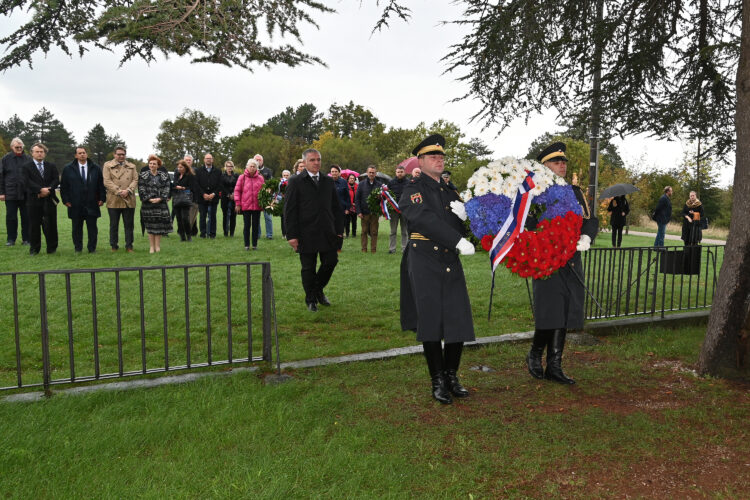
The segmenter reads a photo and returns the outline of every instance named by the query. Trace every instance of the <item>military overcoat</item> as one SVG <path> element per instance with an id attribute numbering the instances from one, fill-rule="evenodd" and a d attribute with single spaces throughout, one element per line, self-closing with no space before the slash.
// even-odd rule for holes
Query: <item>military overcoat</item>
<path id="1" fill-rule="evenodd" d="M 423 174 L 406 185 L 400 198 L 399 207 L 406 220 L 410 238 L 401 261 L 401 329 L 415 331 L 419 342 L 443 340 L 447 343 L 464 342 L 475 340 L 470 304 L 464 274 L 456 246 L 466 231 L 462 221 L 451 211 L 450 202 L 460 199 L 455 191 L 450 189 L 442 182 Z"/>
<path id="2" fill-rule="evenodd" d="M 544 329 L 583 329 L 584 319 L 585 282 L 580 251 L 576 252 L 566 265 L 545 279 L 535 279 L 533 283 L 535 328 L 539 330 Z M 598 220 L 589 208 L 582 191 L 579 186 L 572 186 L 583 213 L 583 224 L 581 233 L 589 236 L 593 243 L 598 231 Z"/>

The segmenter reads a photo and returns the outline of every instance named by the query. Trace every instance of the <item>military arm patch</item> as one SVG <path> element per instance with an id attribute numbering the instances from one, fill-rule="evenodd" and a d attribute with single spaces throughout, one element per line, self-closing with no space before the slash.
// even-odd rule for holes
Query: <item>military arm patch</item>
<path id="1" fill-rule="evenodd" d="M 411 195 L 410 198 L 412 204 L 421 204 L 423 201 L 421 193 L 418 192 Z"/>

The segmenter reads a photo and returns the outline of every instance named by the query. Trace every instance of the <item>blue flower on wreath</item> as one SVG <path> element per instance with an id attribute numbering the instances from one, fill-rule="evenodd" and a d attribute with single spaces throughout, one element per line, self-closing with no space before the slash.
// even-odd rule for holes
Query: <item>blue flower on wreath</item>
<path id="1" fill-rule="evenodd" d="M 511 203 L 510 199 L 502 195 L 498 195 L 493 193 L 488 194 L 472 198 L 465 205 L 466 211 L 470 221 L 471 232 L 479 238 L 485 235 L 494 235 L 499 231 L 509 214 Z"/>
<path id="2" fill-rule="evenodd" d="M 582 209 L 578 203 L 574 193 L 572 187 L 568 185 L 552 185 L 541 194 L 533 199 L 533 204 L 544 206 L 544 212 L 540 215 L 540 220 L 550 220 L 559 216 L 564 217 L 568 212 L 572 212 L 579 216 L 583 215 Z"/>

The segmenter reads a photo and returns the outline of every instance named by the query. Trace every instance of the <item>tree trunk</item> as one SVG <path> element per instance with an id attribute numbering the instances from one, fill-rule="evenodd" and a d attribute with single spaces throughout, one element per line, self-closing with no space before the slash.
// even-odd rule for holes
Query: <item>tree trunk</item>
<path id="1" fill-rule="evenodd" d="M 737 92 L 736 115 L 736 163 L 734 181 L 734 198 L 729 235 L 708 325 L 706 336 L 699 358 L 698 371 L 702 374 L 731 378 L 750 378 L 750 343 L 748 339 L 750 324 L 750 219 L 750 134 L 750 0 L 743 0 L 741 48 L 736 83 Z"/>

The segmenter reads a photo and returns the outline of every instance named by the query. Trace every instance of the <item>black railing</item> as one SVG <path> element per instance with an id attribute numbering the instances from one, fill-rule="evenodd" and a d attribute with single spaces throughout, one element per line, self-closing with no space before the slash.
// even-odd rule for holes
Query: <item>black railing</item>
<path id="1" fill-rule="evenodd" d="M 266 262 L 234 263 L 0 273 L 0 289 L 11 293 L 0 294 L 0 332 L 14 332 L 0 338 L 0 390 L 42 386 L 48 392 L 50 385 L 90 381 L 256 361 L 271 361 L 273 291 L 270 264 Z M 260 337 L 253 329 L 260 324 Z M 254 303 L 260 296 L 260 308 Z"/>
<path id="2" fill-rule="evenodd" d="M 587 319 L 611 318 L 636 315 L 664 315 L 668 312 L 710 308 L 715 291 L 720 267 L 723 260 L 724 245 L 700 245 L 685 247 L 658 247 L 595 248 L 583 253 L 583 260 L 586 288 L 585 314 Z"/>

